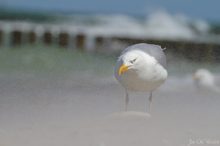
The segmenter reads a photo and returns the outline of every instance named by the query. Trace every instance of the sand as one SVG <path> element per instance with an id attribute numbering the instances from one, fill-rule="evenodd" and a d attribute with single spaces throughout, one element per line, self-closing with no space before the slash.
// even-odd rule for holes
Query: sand
<path id="1" fill-rule="evenodd" d="M 170 76 L 165 84 L 155 92 L 153 102 L 151 116 L 145 110 L 148 101 L 146 93 L 132 93 L 128 112 L 124 112 L 124 93 L 123 89 L 114 78 L 110 76 L 99 78 L 95 75 L 81 76 L 76 75 L 63 77 L 50 77 L 47 75 L 40 77 L 36 77 L 25 75 L 23 76 L 13 76 L 6 78 L 0 75 L 0 145 L 5 146 L 10 146 L 14 145 L 19 146 L 81 146 L 132 146 L 136 145 L 141 146 L 178 146 L 201 145 L 205 146 L 209 145 L 216 146 L 220 145 L 220 96 L 214 93 L 201 93 L 194 87 L 190 76 L 184 76 L 178 77 L 174 76 Z"/>

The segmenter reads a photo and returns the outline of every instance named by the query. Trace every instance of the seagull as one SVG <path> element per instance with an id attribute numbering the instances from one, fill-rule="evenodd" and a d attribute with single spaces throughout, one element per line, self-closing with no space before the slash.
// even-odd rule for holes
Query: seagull
<path id="1" fill-rule="evenodd" d="M 220 88 L 216 85 L 214 76 L 209 70 L 201 68 L 201 69 L 196 70 L 196 71 L 193 75 L 193 79 L 195 83 L 198 88 L 199 89 L 203 91 L 209 91 L 217 93 L 220 93 Z"/>
<path id="2" fill-rule="evenodd" d="M 162 84 L 164 83 L 167 78 L 168 74 L 166 68 L 166 57 L 164 53 L 164 49 L 163 49 L 158 45 L 149 44 L 143 43 L 138 43 L 140 44 L 135 44 L 128 47 L 123 50 L 116 63 L 115 70 L 115 77 L 124 88 L 125 90 L 125 111 L 127 111 L 127 109 L 129 101 L 129 96 L 128 91 L 142 92 L 146 92 L 150 93 L 149 100 L 149 112 L 150 112 L 152 101 L 153 95 L 152 97 L 152 92 L 156 89 Z"/>

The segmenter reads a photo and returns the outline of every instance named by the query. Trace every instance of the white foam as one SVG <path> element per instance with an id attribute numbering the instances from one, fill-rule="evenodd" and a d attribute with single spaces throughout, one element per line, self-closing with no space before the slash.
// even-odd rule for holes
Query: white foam
<path id="1" fill-rule="evenodd" d="M 209 33 L 210 27 L 208 23 L 202 20 L 191 19 L 183 15 L 178 14 L 172 15 L 165 11 L 156 11 L 147 16 L 145 20 L 125 15 L 96 15 L 88 17 L 78 16 L 82 19 L 76 19 L 71 22 L 73 27 L 79 27 L 87 32 L 87 33 L 95 35 L 119 36 L 134 37 L 143 37 L 163 39 L 186 39 L 190 40 L 200 36 L 201 34 L 205 34 Z"/>
<path id="2" fill-rule="evenodd" d="M 146 22 L 146 32 L 151 36 L 157 38 L 167 38 L 171 39 L 178 38 L 190 39 L 195 37 L 195 35 L 193 31 L 189 26 L 188 23 L 188 19 L 180 19 L 181 17 L 175 15 L 173 16 L 164 11 L 160 11 L 150 15 Z"/>

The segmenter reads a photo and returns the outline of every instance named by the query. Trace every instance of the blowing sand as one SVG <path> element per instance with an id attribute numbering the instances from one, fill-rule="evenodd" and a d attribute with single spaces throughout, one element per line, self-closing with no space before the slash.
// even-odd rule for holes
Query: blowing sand
<path id="1" fill-rule="evenodd" d="M 213 93 L 201 93 L 194 87 L 190 76 L 186 76 L 180 77 L 170 76 L 165 84 L 155 92 L 151 116 L 145 112 L 145 105 L 148 101 L 144 93 L 132 94 L 128 112 L 123 112 L 124 107 L 124 93 L 122 87 L 117 83 L 113 77 L 107 77 L 99 78 L 96 76 L 67 76 L 63 78 L 56 77 L 42 76 L 41 78 L 26 75 L 24 76 L 13 76 L 9 78 L 0 77 L 0 145 L 5 146 L 10 146 L 14 145 L 19 146 L 90 146 L 132 146 L 136 145 L 141 146 L 182 146 L 197 145 L 201 144 L 205 146 L 210 145 L 215 146 L 220 145 L 220 105 L 220 96 Z"/>

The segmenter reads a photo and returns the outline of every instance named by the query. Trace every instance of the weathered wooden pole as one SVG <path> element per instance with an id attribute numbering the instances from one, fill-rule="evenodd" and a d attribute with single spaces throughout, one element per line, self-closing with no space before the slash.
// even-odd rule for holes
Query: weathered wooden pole
<path id="1" fill-rule="evenodd" d="M 58 43 L 60 47 L 68 48 L 69 40 L 69 34 L 66 32 L 60 32 L 58 35 Z"/>
<path id="2" fill-rule="evenodd" d="M 81 33 L 80 33 L 78 34 L 77 34 L 75 38 L 76 48 L 80 50 L 84 50 L 85 48 L 85 44 L 86 38 L 85 34 Z"/>

